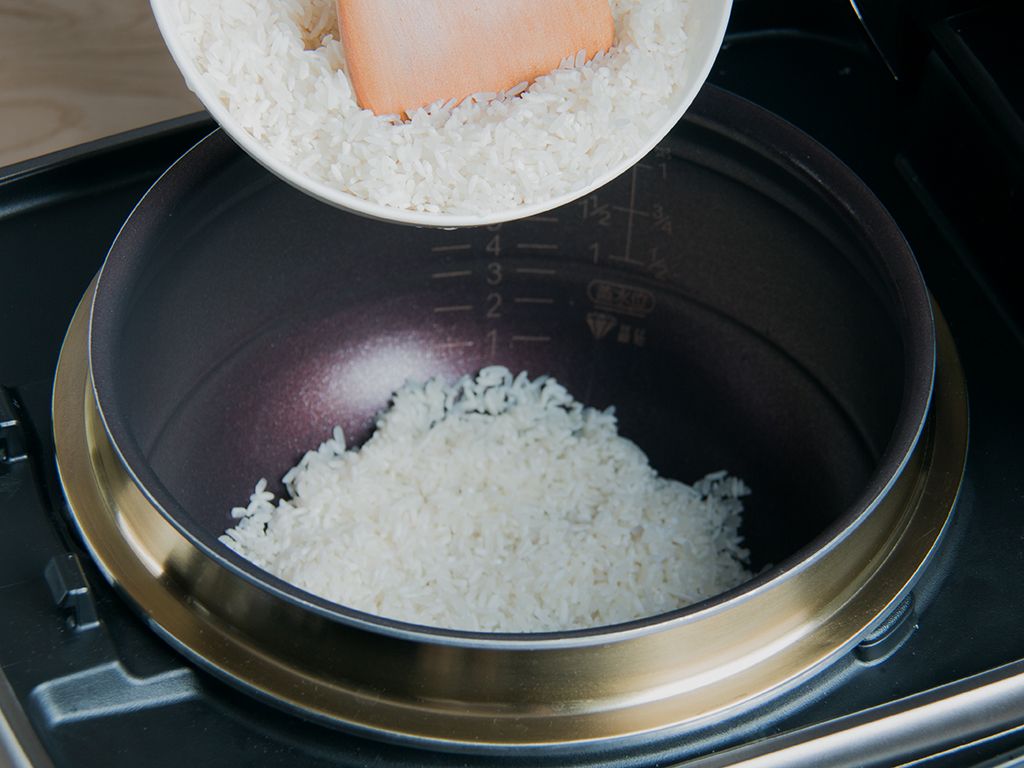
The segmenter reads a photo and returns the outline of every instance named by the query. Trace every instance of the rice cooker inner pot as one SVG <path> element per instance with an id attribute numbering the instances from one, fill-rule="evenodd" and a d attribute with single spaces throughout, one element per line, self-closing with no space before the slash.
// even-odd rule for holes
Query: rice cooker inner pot
<path id="1" fill-rule="evenodd" d="M 688 481 L 725 468 L 751 485 L 742 530 L 760 586 L 782 577 L 862 520 L 903 469 L 927 416 L 936 353 L 929 299 L 913 257 L 895 226 L 860 181 L 809 138 L 760 109 L 709 87 L 666 142 L 630 172 L 591 196 L 544 216 L 475 230 L 443 231 L 395 227 L 330 209 L 272 178 L 217 132 L 198 145 L 153 188 L 123 228 L 103 268 L 93 304 L 89 353 L 97 403 L 111 447 L 155 510 L 204 557 L 261 593 L 344 625 L 400 638 L 479 647 L 490 639 L 390 622 L 314 598 L 250 565 L 217 541 L 262 476 L 280 493 L 280 476 L 339 423 L 352 443 L 365 439 L 392 392 L 409 379 L 452 378 L 492 364 L 556 377 L 586 405 L 616 407 L 621 433 L 638 443 L 660 474 Z M 548 639 L 591 646 L 608 631 L 599 627 Z M 707 604 L 639 623 L 653 630 L 705 609 Z M 536 643 L 532 636 L 496 636 L 495 643 Z M 715 600 L 726 608 L 752 586 Z"/>
<path id="2" fill-rule="evenodd" d="M 622 433 L 639 444 L 660 474 L 688 481 L 724 467 L 751 485 L 743 530 L 756 568 L 783 562 L 876 491 L 920 425 L 929 393 L 933 349 L 928 301 L 906 247 L 884 252 L 868 241 L 832 195 L 721 133 L 687 121 L 648 160 L 599 193 L 547 216 L 486 229 L 452 232 L 399 228 L 329 210 L 262 173 L 218 136 L 194 150 L 199 157 L 147 206 L 175 211 L 173 218 L 132 217 L 104 268 L 94 308 L 91 351 L 97 396 L 114 444 L 155 500 L 211 548 L 261 476 L 278 492 L 282 474 L 339 423 L 353 442 L 365 439 L 393 390 L 409 379 L 457 376 L 493 363 L 556 377 L 587 405 L 615 406 Z"/>

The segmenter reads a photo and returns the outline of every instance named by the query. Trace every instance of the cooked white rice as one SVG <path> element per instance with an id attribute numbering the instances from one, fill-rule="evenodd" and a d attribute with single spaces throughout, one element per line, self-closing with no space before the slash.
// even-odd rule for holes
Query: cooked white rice
<path id="1" fill-rule="evenodd" d="M 492 367 L 447 387 L 439 380 L 400 389 L 363 448 L 346 450 L 340 427 L 318 450 L 307 453 L 283 479 L 291 499 L 276 501 L 261 479 L 247 507 L 232 510 L 238 523 L 220 539 L 244 557 L 292 584 L 332 601 L 373 614 L 429 626 L 482 631 L 539 632 L 609 625 L 676 609 L 732 588 L 750 577 L 738 530 L 746 485 L 720 471 L 689 485 L 657 476 L 638 446 L 617 434 L 615 413 L 581 406 L 554 378 L 514 376 L 504 367 Z"/>
<path id="2" fill-rule="evenodd" d="M 611 0 L 617 40 L 608 53 L 578 67 L 570 56 L 561 69 L 539 79 L 523 94 L 521 86 L 498 98 L 486 93 L 455 107 L 441 104 L 417 111 L 406 124 L 358 108 L 347 76 L 333 0 L 159 0 L 172 5 L 180 42 L 235 120 L 278 159 L 307 176 L 362 199 L 402 209 L 463 214 L 483 214 L 544 201 L 583 188 L 640 150 L 663 127 L 684 79 L 687 0 Z"/>

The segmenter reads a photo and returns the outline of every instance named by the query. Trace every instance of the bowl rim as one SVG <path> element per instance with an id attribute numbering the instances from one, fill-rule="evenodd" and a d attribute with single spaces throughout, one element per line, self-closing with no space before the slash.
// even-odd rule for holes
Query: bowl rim
<path id="1" fill-rule="evenodd" d="M 162 37 L 187 86 L 196 96 L 217 123 L 246 153 L 269 171 L 297 189 L 326 204 L 373 219 L 411 226 L 450 228 L 487 226 L 537 215 L 584 197 L 631 168 L 663 139 L 691 105 L 710 73 L 725 36 L 733 0 L 700 0 L 702 7 L 718 9 L 708 34 L 702 36 L 709 44 L 697 67 L 693 69 L 692 44 L 687 52 L 688 77 L 677 104 L 658 129 L 637 151 L 586 185 L 541 202 L 480 214 L 431 213 L 388 206 L 361 198 L 300 173 L 272 155 L 268 149 L 237 123 L 226 106 L 222 103 L 177 36 L 174 12 L 168 7 L 173 0 L 149 0 Z M 690 0 L 691 14 L 698 0 Z"/>

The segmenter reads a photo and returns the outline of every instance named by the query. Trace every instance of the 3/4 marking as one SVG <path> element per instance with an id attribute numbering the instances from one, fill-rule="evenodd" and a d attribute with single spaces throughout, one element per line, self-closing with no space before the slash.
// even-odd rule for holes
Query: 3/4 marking
<path id="1" fill-rule="evenodd" d="M 449 305 L 447 306 L 438 306 L 433 308 L 433 313 L 443 313 L 464 312 L 471 311 L 474 307 L 471 305 Z"/>
<path id="2" fill-rule="evenodd" d="M 472 276 L 472 270 L 456 270 L 454 271 L 438 272 L 430 274 L 432 279 L 448 279 Z"/>
<path id="3" fill-rule="evenodd" d="M 666 212 L 662 204 L 657 203 L 653 205 L 654 226 L 664 232 L 672 234 L 672 223 L 670 215 Z"/>
<path id="4" fill-rule="evenodd" d="M 432 252 L 437 253 L 458 251 L 471 250 L 472 245 L 468 243 L 462 244 L 437 245 L 431 248 Z"/>

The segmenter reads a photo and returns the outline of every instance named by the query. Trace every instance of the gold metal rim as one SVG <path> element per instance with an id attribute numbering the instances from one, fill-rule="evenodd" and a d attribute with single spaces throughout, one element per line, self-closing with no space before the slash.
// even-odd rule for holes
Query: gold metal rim
<path id="1" fill-rule="evenodd" d="M 68 330 L 56 375 L 53 408 L 57 460 L 64 491 L 82 537 L 105 577 L 146 615 L 151 626 L 197 663 L 260 697 L 313 718 L 372 735 L 448 749 L 541 748 L 623 739 L 659 731 L 673 731 L 748 705 L 799 682 L 855 644 L 905 595 L 941 537 L 958 494 L 967 447 L 967 402 L 962 372 L 948 328 L 936 311 L 938 360 L 932 412 L 916 449 L 884 500 L 810 566 L 796 574 L 783 574 L 749 593 L 642 634 L 610 635 L 607 643 L 489 648 L 386 636 L 365 628 L 346 625 L 283 600 L 227 570 L 199 551 L 145 499 L 111 449 L 95 402 L 88 366 L 88 312 L 94 286 L 90 286 Z"/>

